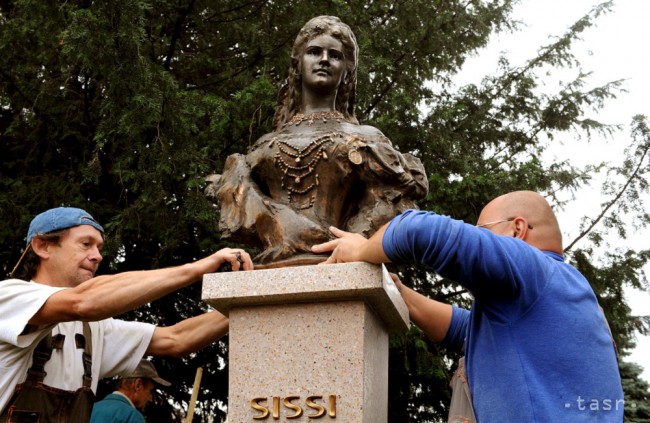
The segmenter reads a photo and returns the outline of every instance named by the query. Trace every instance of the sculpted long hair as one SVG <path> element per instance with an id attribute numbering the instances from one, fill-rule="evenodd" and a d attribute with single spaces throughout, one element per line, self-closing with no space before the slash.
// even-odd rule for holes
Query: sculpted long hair
<path id="1" fill-rule="evenodd" d="M 331 16 L 319 16 L 308 21 L 300 31 L 293 45 L 287 82 L 280 91 L 278 99 L 278 105 L 274 118 L 274 126 L 277 131 L 296 114 L 301 112 L 302 96 L 302 56 L 309 41 L 321 35 L 328 35 L 342 42 L 346 65 L 345 74 L 337 90 L 335 109 L 343 114 L 346 120 L 358 124 L 354 111 L 356 88 L 358 52 L 358 46 L 355 35 L 350 28 L 337 17 Z"/>

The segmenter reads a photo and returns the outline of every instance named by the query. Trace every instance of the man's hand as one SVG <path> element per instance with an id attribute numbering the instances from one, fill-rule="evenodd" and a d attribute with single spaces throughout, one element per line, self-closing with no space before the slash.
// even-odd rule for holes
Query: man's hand
<path id="1" fill-rule="evenodd" d="M 329 258 L 320 264 L 347 263 L 345 262 L 363 261 L 363 257 L 361 253 L 364 249 L 368 241 L 364 236 L 354 233 L 346 232 L 335 227 L 331 226 L 329 230 L 337 239 L 320 244 L 312 246 L 312 252 L 317 253 L 332 252 Z"/>
<path id="2" fill-rule="evenodd" d="M 250 255 L 242 249 L 223 248 L 209 256 L 186 265 L 191 267 L 196 273 L 194 277 L 198 279 L 207 273 L 211 273 L 215 272 L 223 265 L 233 271 L 246 270 L 252 270 L 254 267 Z"/>
<path id="3" fill-rule="evenodd" d="M 397 274 L 389 272 L 389 275 L 400 293 L 401 293 L 403 285 Z"/>
<path id="4" fill-rule="evenodd" d="M 246 251 L 239 249 L 223 248 L 212 255 L 211 258 L 216 260 L 216 270 L 224 263 L 228 263 L 231 265 L 232 271 L 247 270 L 251 270 L 254 268 L 251 257 Z"/>

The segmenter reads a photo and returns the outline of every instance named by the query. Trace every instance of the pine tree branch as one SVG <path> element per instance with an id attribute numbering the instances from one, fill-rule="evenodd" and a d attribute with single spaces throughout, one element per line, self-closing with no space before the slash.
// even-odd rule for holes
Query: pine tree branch
<path id="1" fill-rule="evenodd" d="M 180 9 L 180 13 L 177 18 L 175 22 L 174 28 L 174 32 L 172 35 L 164 63 L 164 69 L 168 71 L 170 70 L 171 63 L 175 50 L 178 40 L 182 31 L 183 22 L 184 22 L 195 4 L 195 0 L 192 0 L 188 6 Z"/>
<path id="2" fill-rule="evenodd" d="M 647 144 L 643 150 L 638 162 L 633 172 L 619 191 L 611 201 L 605 205 L 600 214 L 596 218 L 592 220 L 591 224 L 578 235 L 564 250 L 565 253 L 571 250 L 577 242 L 578 242 L 588 234 L 605 216 L 608 212 L 622 197 L 632 183 L 638 176 L 650 148 L 650 144 Z"/>
<path id="3" fill-rule="evenodd" d="M 460 289 L 462 290 L 455 291 L 442 295 L 435 296 L 437 301 L 448 302 L 449 299 L 460 296 L 469 292 L 468 291 L 467 289 Z"/>
<path id="4" fill-rule="evenodd" d="M 391 76 L 390 80 L 384 88 L 379 95 L 375 96 L 369 105 L 364 111 L 362 116 L 367 117 L 375 109 L 377 105 L 381 103 L 388 94 L 396 84 L 398 79 L 398 75 L 400 75 L 399 69 L 404 60 L 408 55 L 408 53 L 404 52 L 395 60 L 395 69 Z"/>

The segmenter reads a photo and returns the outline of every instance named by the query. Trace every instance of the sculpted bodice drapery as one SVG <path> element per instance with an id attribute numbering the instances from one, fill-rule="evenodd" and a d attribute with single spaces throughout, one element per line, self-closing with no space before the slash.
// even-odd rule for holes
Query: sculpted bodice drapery
<path id="1" fill-rule="evenodd" d="M 263 251 L 255 258 L 257 268 L 316 263 L 327 258 L 310 254 L 311 246 L 331 239 L 330 226 L 368 236 L 401 211 L 415 206 L 412 200 L 426 196 L 428 183 L 422 164 L 415 156 L 398 152 L 381 132 L 372 126 L 360 125 L 354 116 L 353 106 L 356 84 L 357 43 L 351 30 L 337 18 L 322 16 L 310 20 L 301 31 L 294 45 L 288 83 L 275 118 L 276 130 L 263 136 L 251 147 L 246 155 L 235 154 L 228 157 L 222 175 L 210 175 L 206 194 L 218 202 L 221 214 L 219 223 L 223 238 L 261 247 Z"/>

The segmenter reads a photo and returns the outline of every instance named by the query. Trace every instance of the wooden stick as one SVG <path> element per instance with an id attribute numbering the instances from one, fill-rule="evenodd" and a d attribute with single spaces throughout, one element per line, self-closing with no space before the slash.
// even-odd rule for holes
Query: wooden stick
<path id="1" fill-rule="evenodd" d="M 187 414 L 186 423 L 191 423 L 193 418 L 194 410 L 199 390 L 201 380 L 202 376 L 202 367 L 197 367 L 196 374 L 192 393 L 189 405 Z"/>

